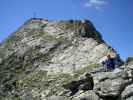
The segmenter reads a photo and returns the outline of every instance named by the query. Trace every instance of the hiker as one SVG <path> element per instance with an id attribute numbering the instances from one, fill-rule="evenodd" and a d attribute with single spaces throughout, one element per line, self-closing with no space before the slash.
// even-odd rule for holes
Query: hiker
<path id="1" fill-rule="evenodd" d="M 115 69 L 115 58 L 112 58 L 110 54 L 108 56 L 107 54 L 107 59 L 101 63 L 106 67 L 106 71 L 110 71 Z"/>

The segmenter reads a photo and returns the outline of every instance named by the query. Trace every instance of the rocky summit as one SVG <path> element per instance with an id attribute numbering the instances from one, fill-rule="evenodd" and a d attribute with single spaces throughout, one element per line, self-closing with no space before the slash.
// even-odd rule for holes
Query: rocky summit
<path id="1" fill-rule="evenodd" d="M 118 54 L 118 53 L 103 40 L 101 34 L 97 31 L 92 23 L 88 20 L 68 20 L 54 21 L 50 21 L 46 19 L 38 18 L 32 18 L 25 22 L 17 31 L 13 33 L 4 41 L 0 45 L 0 100 L 133 100 L 133 64 L 128 64 L 120 66 L 113 71 L 109 72 L 105 71 L 101 63 L 106 57 L 109 54 L 117 59 L 122 63 Z"/>

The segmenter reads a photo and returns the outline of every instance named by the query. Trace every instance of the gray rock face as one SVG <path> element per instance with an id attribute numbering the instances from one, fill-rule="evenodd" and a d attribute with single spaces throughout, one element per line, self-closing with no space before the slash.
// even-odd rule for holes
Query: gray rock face
<path id="1" fill-rule="evenodd" d="M 122 90 L 125 86 L 125 84 L 123 80 L 119 79 L 114 79 L 116 80 L 107 80 L 98 84 L 98 86 L 96 86 L 97 92 L 98 93 L 100 97 L 104 97 L 108 96 L 117 97 L 119 94 L 120 96 L 121 88 Z"/>
<path id="2" fill-rule="evenodd" d="M 87 20 L 82 21 L 78 20 L 58 21 L 49 21 L 45 19 L 38 19 L 34 18 L 29 20 L 21 27 L 4 41 L 0 45 L 0 99 L 3 100 L 50 100 L 56 100 L 64 99 L 62 100 L 82 99 L 82 97 L 91 100 L 97 100 L 102 98 L 99 96 L 119 96 L 125 90 L 120 90 L 127 86 L 127 84 L 131 84 L 132 76 L 132 69 L 129 65 L 127 69 L 125 67 L 121 68 L 119 72 L 106 72 L 102 71 L 95 72 L 93 68 L 101 67 L 100 62 L 104 59 L 107 54 L 109 54 L 114 57 L 117 57 L 117 52 L 112 48 L 105 43 L 102 38 L 99 32 L 95 28 L 91 22 Z M 81 93 L 81 90 L 77 91 L 81 94 L 76 96 L 76 94 L 71 97 L 69 95 L 70 91 L 63 88 L 63 84 L 66 84 L 80 79 L 78 78 L 88 72 L 94 72 L 92 73 L 94 80 L 94 87 L 95 87 L 94 91 L 88 91 Z M 88 86 L 86 83 L 90 83 L 87 80 L 83 87 Z M 128 74 L 122 74 L 126 72 Z M 109 85 L 111 87 L 108 89 Z M 81 95 L 84 94 L 84 96 Z"/>
<path id="3" fill-rule="evenodd" d="M 122 98 L 125 99 L 130 98 L 128 97 L 133 96 L 133 84 L 132 84 L 128 86 L 127 86 L 123 92 L 122 93 Z M 132 97 L 132 99 L 133 99 L 133 98 Z"/>
<path id="4" fill-rule="evenodd" d="M 52 96 L 47 99 L 49 100 L 67 100 L 65 97 L 61 96 Z"/>
<path id="5" fill-rule="evenodd" d="M 74 96 L 72 100 L 100 100 L 100 98 L 97 96 L 94 91 L 87 91 L 87 92 L 82 92 L 81 91 L 79 93 L 77 93 L 77 95 Z M 80 93 L 81 92 L 81 93 Z"/>
<path id="6" fill-rule="evenodd" d="M 97 73 L 94 75 L 95 89 L 96 94 L 101 98 L 103 98 L 104 100 L 108 99 L 107 100 L 109 99 L 110 100 L 124 100 L 131 99 L 131 100 L 133 99 L 132 96 L 132 87 L 133 81 L 130 73 L 131 71 L 131 70 L 129 71 L 128 67 L 123 68 L 125 69 L 119 69 L 121 68 L 116 69 L 112 72 L 105 72 Z"/>

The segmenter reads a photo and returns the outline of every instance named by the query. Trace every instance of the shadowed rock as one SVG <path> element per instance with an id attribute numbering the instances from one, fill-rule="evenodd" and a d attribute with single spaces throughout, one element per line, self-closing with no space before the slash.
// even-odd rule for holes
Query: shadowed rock
<path id="1" fill-rule="evenodd" d="M 92 90 L 94 86 L 93 77 L 92 78 L 91 74 L 88 73 L 84 76 L 86 76 L 85 79 L 82 79 L 77 81 L 73 81 L 67 84 L 63 85 L 64 88 L 70 90 L 71 91 L 71 95 L 70 93 L 71 97 L 73 95 L 80 90 L 87 91 L 88 90 Z"/>

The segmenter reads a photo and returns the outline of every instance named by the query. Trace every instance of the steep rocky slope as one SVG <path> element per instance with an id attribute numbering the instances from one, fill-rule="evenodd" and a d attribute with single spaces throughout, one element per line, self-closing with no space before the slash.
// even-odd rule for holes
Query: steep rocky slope
<path id="1" fill-rule="evenodd" d="M 60 95 L 65 96 L 68 100 L 72 98 L 67 97 L 65 92 L 67 91 L 61 86 L 75 80 L 78 80 L 80 76 L 89 71 L 97 67 L 101 67 L 100 62 L 104 59 L 107 54 L 111 54 L 113 57 L 117 57 L 116 51 L 105 43 L 102 38 L 100 34 L 89 20 L 85 20 L 81 21 L 79 20 L 57 21 L 49 21 L 45 19 L 38 19 L 34 18 L 29 20 L 21 27 L 4 41 L 1 43 L 0 48 L 0 99 L 3 100 L 46 100 L 54 95 L 62 96 Z M 64 97 L 59 97 L 58 99 Z M 56 100 L 55 98 L 52 100 Z"/>

